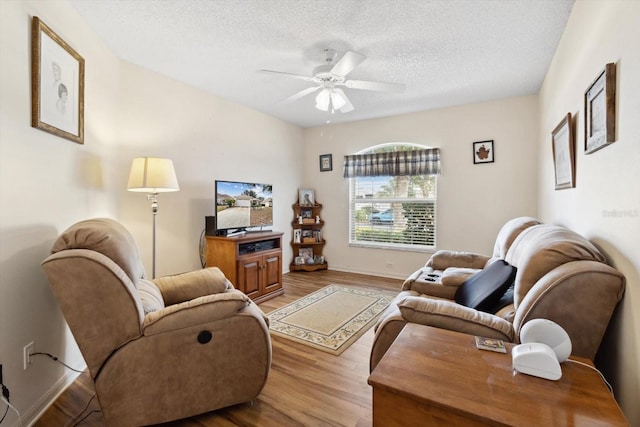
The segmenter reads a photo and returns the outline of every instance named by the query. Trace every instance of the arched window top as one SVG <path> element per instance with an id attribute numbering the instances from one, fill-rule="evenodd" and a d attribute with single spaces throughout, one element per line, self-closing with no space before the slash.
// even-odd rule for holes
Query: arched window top
<path id="1" fill-rule="evenodd" d="M 426 148 L 418 144 L 404 143 L 387 143 L 368 148 L 355 155 L 348 155 L 344 157 L 344 177 L 349 178 L 361 176 L 406 176 L 429 175 L 437 175 L 441 173 L 440 158 L 440 148 Z"/>
<path id="2" fill-rule="evenodd" d="M 356 153 L 357 154 L 369 154 L 387 152 L 407 151 L 429 149 L 433 148 L 423 145 L 414 143 L 406 142 L 389 142 L 387 143 L 380 144 L 370 147 L 368 147 Z"/>

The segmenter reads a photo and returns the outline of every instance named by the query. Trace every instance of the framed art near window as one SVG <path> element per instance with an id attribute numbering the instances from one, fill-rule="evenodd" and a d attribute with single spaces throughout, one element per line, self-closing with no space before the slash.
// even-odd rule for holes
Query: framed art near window
<path id="1" fill-rule="evenodd" d="M 489 140 L 485 141 L 473 142 L 473 152 L 474 164 L 485 163 L 490 163 L 494 162 L 494 147 L 493 140 Z"/>
<path id="2" fill-rule="evenodd" d="M 584 99 L 585 115 L 585 153 L 590 154 L 614 142 L 615 142 L 615 127 L 616 67 L 616 63 L 608 63 L 603 70 L 589 87 L 585 93 Z"/>
<path id="3" fill-rule="evenodd" d="M 60 137 L 84 144 L 84 59 L 53 31 L 37 17 L 33 17 L 32 26 L 32 71 L 31 75 L 32 93 L 32 126 Z"/>
<path id="4" fill-rule="evenodd" d="M 331 171 L 332 169 L 332 154 L 324 154 L 319 156 L 320 170 L 322 172 L 327 171 Z"/>
<path id="5" fill-rule="evenodd" d="M 566 117 L 560 122 L 552 132 L 552 143 L 555 178 L 555 190 L 575 187 L 575 161 L 574 138 L 571 119 L 571 113 L 568 113 Z"/>

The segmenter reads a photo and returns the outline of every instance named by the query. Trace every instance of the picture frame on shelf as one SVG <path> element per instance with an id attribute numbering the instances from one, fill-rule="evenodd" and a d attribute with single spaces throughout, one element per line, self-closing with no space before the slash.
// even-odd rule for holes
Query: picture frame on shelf
<path id="1" fill-rule="evenodd" d="M 585 93 L 584 98 L 585 119 L 584 146 L 585 154 L 590 154 L 615 142 L 616 120 L 615 100 L 616 98 L 616 63 L 608 63 L 588 88 Z"/>
<path id="2" fill-rule="evenodd" d="M 31 47 L 32 62 L 31 85 L 31 123 L 33 127 L 80 144 L 84 144 L 84 93 L 85 61 L 75 50 L 42 21 L 37 17 L 33 17 L 32 22 Z"/>
<path id="3" fill-rule="evenodd" d="M 305 263 L 305 259 L 301 256 L 297 256 L 296 258 L 295 256 L 294 263 L 296 265 L 304 265 Z"/>
<path id="4" fill-rule="evenodd" d="M 332 171 L 332 154 L 324 154 L 319 156 L 319 160 L 320 170 L 321 172 Z"/>
<path id="5" fill-rule="evenodd" d="M 304 262 L 304 263 L 308 263 L 308 259 L 313 259 L 314 255 L 313 254 L 313 249 L 309 247 L 304 247 L 299 249 L 299 257 L 303 258 Z"/>
<path id="6" fill-rule="evenodd" d="M 473 160 L 474 164 L 489 163 L 494 163 L 494 140 L 486 140 L 484 141 L 473 142 Z"/>
<path id="7" fill-rule="evenodd" d="M 308 219 L 312 218 L 312 209 L 301 209 L 300 212 L 303 219 Z"/>
<path id="8" fill-rule="evenodd" d="M 300 229 L 294 229 L 293 232 L 293 239 L 294 243 L 301 243 L 302 235 L 302 230 Z"/>
<path id="9" fill-rule="evenodd" d="M 314 204 L 315 199 L 314 194 L 314 190 L 312 189 L 308 189 L 303 188 L 299 189 L 299 202 L 298 202 L 300 206 L 313 206 Z"/>
<path id="10" fill-rule="evenodd" d="M 575 160 L 574 135 L 572 123 L 571 113 L 568 113 L 554 129 L 552 132 L 552 145 L 554 165 L 555 181 L 555 190 L 570 188 L 575 188 Z"/>

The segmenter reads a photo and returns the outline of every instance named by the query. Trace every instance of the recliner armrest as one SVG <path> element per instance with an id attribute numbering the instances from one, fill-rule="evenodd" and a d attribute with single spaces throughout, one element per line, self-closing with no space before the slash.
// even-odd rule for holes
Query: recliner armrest
<path id="1" fill-rule="evenodd" d="M 218 267 L 214 267 L 204 269 L 186 273 L 154 279 L 153 281 L 160 290 L 166 307 L 175 304 L 187 301 L 207 295 L 221 293 L 233 288 L 233 286 Z"/>
<path id="2" fill-rule="evenodd" d="M 232 290 L 232 291 L 205 296 L 181 303 L 172 305 L 146 315 L 142 327 L 144 335 L 152 335 L 164 332 L 188 327 L 213 321 L 229 318 L 238 314 L 252 303 L 250 299 L 240 291 Z"/>
<path id="3" fill-rule="evenodd" d="M 466 307 L 451 301 L 425 297 L 409 296 L 398 301 L 398 306 L 403 318 L 408 322 L 421 324 L 478 336 L 512 341 L 514 336 L 512 324 L 504 319 L 490 314 Z"/>

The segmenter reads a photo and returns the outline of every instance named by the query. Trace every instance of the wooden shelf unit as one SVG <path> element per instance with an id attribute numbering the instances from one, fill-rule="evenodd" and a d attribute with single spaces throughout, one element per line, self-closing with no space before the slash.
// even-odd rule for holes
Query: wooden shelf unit
<path id="1" fill-rule="evenodd" d="M 295 264 L 295 258 L 299 256 L 300 248 L 307 248 L 311 249 L 314 259 L 319 256 L 323 256 L 323 249 L 326 242 L 323 237 L 321 231 L 325 223 L 321 218 L 317 223 L 315 219 L 320 217 L 320 213 L 322 209 L 322 204 L 316 203 L 312 205 L 301 205 L 297 203 L 292 205 L 294 216 L 292 223 L 293 232 L 291 244 L 294 258 L 290 264 L 290 271 L 311 271 L 324 270 L 328 268 L 328 262 L 309 264 Z M 303 235 L 300 242 L 295 241 L 296 230 L 300 230 Z M 312 241 L 304 242 L 304 234 L 311 234 Z M 300 217 L 302 217 L 302 223 L 298 222 Z M 316 236 L 320 235 L 319 240 Z"/>
<path id="2" fill-rule="evenodd" d="M 282 286 L 282 232 L 251 232 L 244 235 L 228 237 L 220 236 L 206 236 L 207 247 L 206 256 L 206 267 L 218 266 L 235 287 L 244 293 L 257 303 L 264 301 L 284 293 Z"/>

